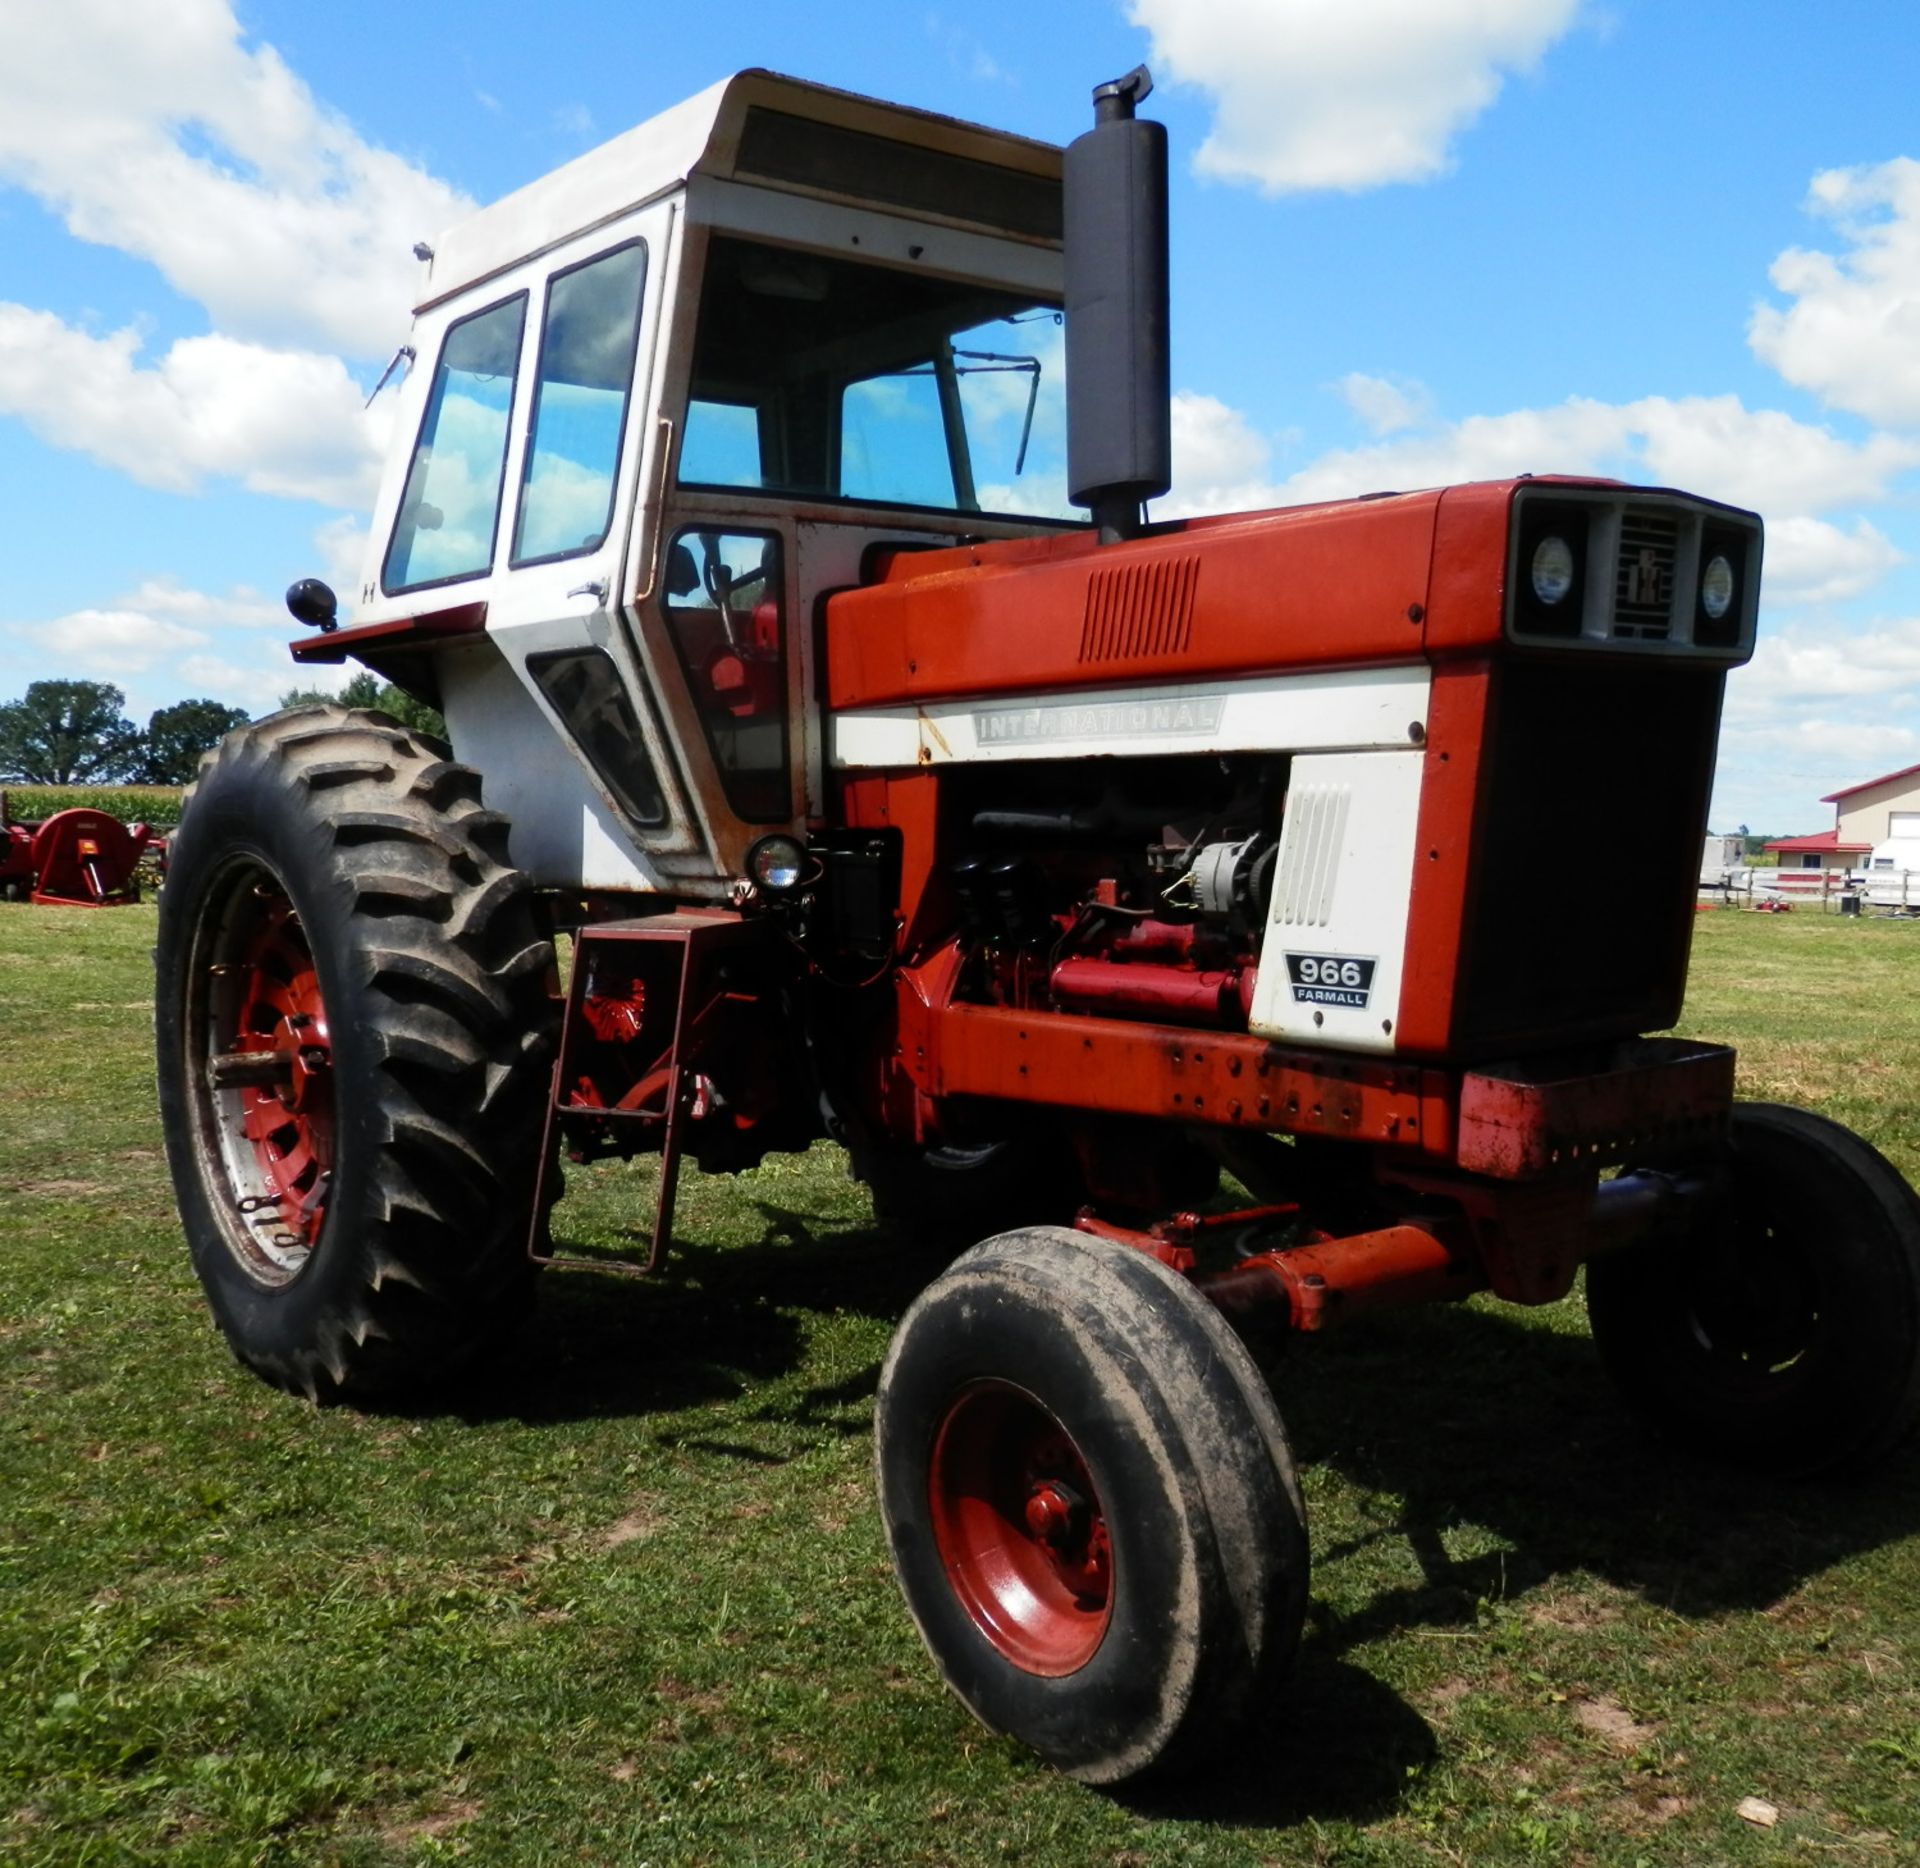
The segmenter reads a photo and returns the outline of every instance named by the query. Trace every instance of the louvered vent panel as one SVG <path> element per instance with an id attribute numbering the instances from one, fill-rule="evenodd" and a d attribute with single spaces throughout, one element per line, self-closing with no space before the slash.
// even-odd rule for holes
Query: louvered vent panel
<path id="1" fill-rule="evenodd" d="M 1680 525 L 1676 516 L 1656 511 L 1630 509 L 1623 515 L 1619 558 L 1616 570 L 1613 636 L 1630 640 L 1664 640 L 1670 635 Z"/>
<path id="2" fill-rule="evenodd" d="M 1343 785 L 1312 785 L 1295 788 L 1288 799 L 1284 834 L 1274 892 L 1274 922 L 1285 925 L 1324 926 L 1330 919 L 1350 802 L 1350 789 Z"/>
<path id="3" fill-rule="evenodd" d="M 1082 664 L 1179 655 L 1189 647 L 1199 563 L 1197 555 L 1096 569 L 1089 582 L 1078 658 Z"/>

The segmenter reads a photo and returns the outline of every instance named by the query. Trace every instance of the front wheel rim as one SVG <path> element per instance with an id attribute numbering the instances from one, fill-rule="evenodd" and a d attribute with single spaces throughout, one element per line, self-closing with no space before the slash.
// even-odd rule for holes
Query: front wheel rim
<path id="1" fill-rule="evenodd" d="M 932 1536 L 953 1592 L 979 1633 L 1017 1668 L 1042 1677 L 1062 1677 L 1088 1664 L 1106 1636 L 1114 1605 L 1114 1564 L 1105 1513 L 1086 1459 L 1063 1425 L 1030 1393 L 1001 1381 L 977 1381 L 962 1389 L 949 1405 L 934 1435 L 928 1485 Z"/>

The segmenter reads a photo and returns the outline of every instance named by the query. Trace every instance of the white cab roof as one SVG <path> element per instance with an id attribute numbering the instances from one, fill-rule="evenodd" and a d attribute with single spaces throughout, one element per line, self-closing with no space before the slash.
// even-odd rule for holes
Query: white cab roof
<path id="1" fill-rule="evenodd" d="M 1057 212 L 1049 222 L 1043 201 L 1058 194 L 1062 152 L 1053 145 L 756 69 L 735 74 L 516 191 L 444 232 L 434 245 L 417 311 L 425 309 L 707 173 L 801 193 L 846 195 L 808 178 L 804 151 L 774 164 L 740 158 L 750 111 L 765 113 L 760 120 L 819 125 L 928 153 L 933 169 L 926 189 L 887 195 L 871 204 L 915 218 L 978 224 L 987 218 L 964 206 L 969 177 L 1014 190 L 1020 201 L 999 233 L 1058 247 Z M 898 162 L 869 167 L 866 181 L 884 186 L 901 168 Z"/>

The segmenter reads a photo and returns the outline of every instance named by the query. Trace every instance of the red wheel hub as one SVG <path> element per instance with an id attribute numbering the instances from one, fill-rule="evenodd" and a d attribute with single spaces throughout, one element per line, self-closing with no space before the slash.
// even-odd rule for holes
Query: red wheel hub
<path id="1" fill-rule="evenodd" d="M 1009 1384 L 991 1381 L 970 1384 L 952 1402 L 935 1436 L 929 1471 L 929 1506 L 933 1535 L 951 1585 L 979 1631 L 1016 1666 L 1043 1677 L 1061 1677 L 1085 1665 L 1101 1645 L 1112 1614 L 1113 1566 L 1106 1521 L 1085 1460 L 1065 1429 L 1036 1399 Z"/>
<path id="2" fill-rule="evenodd" d="M 310 1249 L 317 1243 L 323 1223 L 333 1155 L 334 1119 L 331 1037 L 311 951 L 292 904 L 282 897 L 270 905 L 238 965 L 242 978 L 234 1047 L 239 1053 L 274 1053 L 285 1059 L 285 1073 L 272 1087 L 242 1087 L 242 1127 L 276 1205 L 268 1223 L 278 1222 L 282 1235 Z"/>

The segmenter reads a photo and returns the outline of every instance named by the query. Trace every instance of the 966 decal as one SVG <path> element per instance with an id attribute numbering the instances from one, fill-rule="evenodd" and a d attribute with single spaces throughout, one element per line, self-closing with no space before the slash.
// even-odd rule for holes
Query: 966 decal
<path id="1" fill-rule="evenodd" d="M 1288 953 L 1284 955 L 1293 999 L 1297 1003 L 1365 1010 L 1369 1003 L 1376 962 L 1372 957 Z"/>

